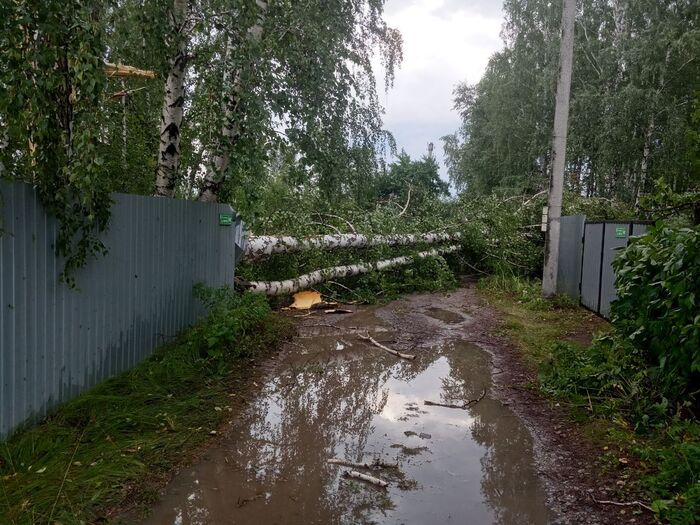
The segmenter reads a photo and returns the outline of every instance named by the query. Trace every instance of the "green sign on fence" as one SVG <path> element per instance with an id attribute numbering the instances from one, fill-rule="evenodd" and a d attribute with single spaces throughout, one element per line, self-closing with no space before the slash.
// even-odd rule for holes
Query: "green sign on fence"
<path id="1" fill-rule="evenodd" d="M 219 216 L 219 224 L 222 226 L 231 226 L 233 223 L 233 215 L 229 213 L 220 213 Z"/>
<path id="2" fill-rule="evenodd" d="M 626 227 L 622 226 L 623 227 L 620 226 L 616 227 L 616 238 L 625 238 L 627 235 L 627 231 Z"/>

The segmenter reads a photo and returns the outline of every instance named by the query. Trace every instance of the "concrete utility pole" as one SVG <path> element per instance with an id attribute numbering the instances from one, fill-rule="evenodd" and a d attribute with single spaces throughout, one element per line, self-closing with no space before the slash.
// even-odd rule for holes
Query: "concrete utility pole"
<path id="1" fill-rule="evenodd" d="M 553 150 L 552 171 L 549 190 L 547 226 L 542 294 L 546 297 L 552 297 L 556 292 L 559 254 L 560 222 L 563 193 L 563 183 L 565 167 L 568 123 L 573 56 L 574 26 L 576 7 L 576 0 L 563 0 L 563 4 L 559 75 L 557 88 L 553 138 Z"/>

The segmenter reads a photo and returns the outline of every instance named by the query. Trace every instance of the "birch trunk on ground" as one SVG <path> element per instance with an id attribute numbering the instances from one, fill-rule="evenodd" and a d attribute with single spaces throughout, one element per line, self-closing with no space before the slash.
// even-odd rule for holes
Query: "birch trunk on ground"
<path id="1" fill-rule="evenodd" d="M 172 35 L 178 42 L 176 54 L 172 61 L 165 84 L 164 102 L 161 117 L 159 154 L 156 176 L 155 192 L 156 196 L 174 197 L 180 157 L 180 134 L 184 111 L 185 81 L 185 72 L 187 60 L 187 40 L 184 34 L 188 11 L 188 0 L 173 0 L 173 7 L 171 13 L 171 21 Z"/>
<path id="2" fill-rule="evenodd" d="M 241 73 L 240 65 L 233 65 L 232 57 L 236 50 L 233 40 L 229 35 L 227 40 L 224 61 L 223 96 L 222 95 L 224 118 L 218 145 L 206 172 L 198 200 L 206 202 L 217 202 L 221 187 L 226 178 L 230 163 L 230 152 L 241 137 L 240 106 L 242 96 Z M 248 29 L 246 38 L 254 42 L 259 41 L 262 35 L 262 26 L 264 14 L 267 8 L 267 2 L 260 0 L 256 0 L 256 4 L 260 11 L 258 22 Z"/>
<path id="3" fill-rule="evenodd" d="M 290 294 L 309 288 L 315 285 L 328 280 L 359 275 L 373 271 L 380 271 L 394 267 L 409 264 L 417 260 L 457 251 L 460 247 L 456 245 L 419 253 L 412 256 L 404 256 L 376 262 L 363 263 L 333 267 L 315 271 L 292 279 L 281 281 L 257 281 L 244 283 L 245 287 L 254 293 L 259 293 L 272 296 Z"/>
<path id="4" fill-rule="evenodd" d="M 413 234 L 381 235 L 371 236 L 360 234 L 346 234 L 317 236 L 299 239 L 287 236 L 278 237 L 268 236 L 260 236 L 249 239 L 245 249 L 245 258 L 255 260 L 263 258 L 274 254 L 295 252 L 313 249 L 331 250 L 341 248 L 361 248 L 384 245 L 388 246 L 403 245 L 409 245 L 421 243 L 432 244 L 448 241 L 457 241 L 461 239 L 461 233 L 448 234 L 444 233 L 430 233 L 428 234 Z"/>
<path id="5" fill-rule="evenodd" d="M 558 273 L 560 222 L 563 194 L 563 182 L 565 167 L 571 79 L 572 75 L 573 55 L 574 27 L 576 8 L 576 0 L 564 0 L 564 7 L 562 17 L 562 29 L 559 70 L 559 76 L 557 89 L 552 152 L 552 175 L 549 189 L 547 234 L 545 253 L 545 261 L 542 290 L 545 297 L 555 296 Z"/>

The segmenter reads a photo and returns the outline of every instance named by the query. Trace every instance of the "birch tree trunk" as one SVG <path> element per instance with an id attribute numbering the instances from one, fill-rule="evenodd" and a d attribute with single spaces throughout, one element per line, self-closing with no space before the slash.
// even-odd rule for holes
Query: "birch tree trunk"
<path id="1" fill-rule="evenodd" d="M 576 0 L 564 0 L 564 7 L 562 17 L 562 29 L 559 70 L 559 76 L 557 88 L 552 154 L 552 176 L 549 190 L 547 236 L 546 241 L 542 291 L 545 298 L 555 295 L 558 273 L 560 226 L 563 192 L 563 181 L 565 168 L 571 79 L 572 75 L 573 55 L 574 27 L 576 8 Z"/>
<path id="2" fill-rule="evenodd" d="M 640 199 L 646 184 L 649 161 L 651 150 L 651 142 L 653 134 L 655 122 L 654 117 L 654 113 L 652 113 L 645 135 L 642 159 L 641 161 L 639 178 L 637 182 L 635 194 L 635 209 L 639 208 Z"/>
<path id="3" fill-rule="evenodd" d="M 218 198 L 221 187 L 226 178 L 230 164 L 230 152 L 241 137 L 240 106 L 242 96 L 241 73 L 240 65 L 233 64 L 232 57 L 235 50 L 233 39 L 229 36 L 227 40 L 224 62 L 223 95 L 222 93 L 224 118 L 218 143 L 211 162 L 208 166 L 198 200 L 206 202 L 218 202 Z M 267 8 L 267 2 L 260 0 L 256 0 L 256 4 L 260 11 L 257 23 L 248 29 L 246 38 L 250 41 L 255 42 L 259 41 L 262 35 L 264 14 Z"/>
<path id="4" fill-rule="evenodd" d="M 623 47 L 623 43 L 628 37 L 628 24 L 626 6 L 627 0 L 613 0 L 612 4 L 614 28 L 612 44 L 617 58 L 616 70 L 612 85 L 612 91 L 616 92 L 622 83 L 627 66 L 626 61 L 626 53 Z M 610 93 L 611 89 L 609 87 L 606 92 Z"/>
<path id="5" fill-rule="evenodd" d="M 245 254 L 245 259 L 257 260 L 274 254 L 295 252 L 316 249 L 330 250 L 341 248 L 361 248 L 384 245 L 388 246 L 417 244 L 419 243 L 432 244 L 449 241 L 457 241 L 461 239 L 461 233 L 448 234 L 444 233 L 430 233 L 428 234 L 413 234 L 381 235 L 371 236 L 359 234 L 324 235 L 299 239 L 287 236 L 278 237 L 268 236 L 260 236 L 249 239 L 246 245 Z"/>
<path id="6" fill-rule="evenodd" d="M 639 207 L 641 196 L 644 192 L 645 186 L 646 185 L 652 146 L 652 141 L 655 128 L 657 113 L 660 99 L 666 86 L 666 75 L 671 57 L 672 48 L 668 46 L 663 64 L 659 73 L 658 88 L 653 92 L 649 107 L 650 114 L 649 121 L 645 134 L 642 158 L 640 165 L 640 172 L 635 191 L 635 210 Z"/>
<path id="7" fill-rule="evenodd" d="M 253 292 L 274 296 L 294 293 L 328 280 L 354 276 L 374 271 L 380 271 L 394 267 L 409 264 L 417 260 L 457 251 L 460 247 L 456 245 L 422 252 L 412 256 L 404 256 L 381 261 L 333 267 L 315 271 L 292 279 L 280 281 L 257 281 L 244 283 L 245 287 Z"/>
<path id="8" fill-rule="evenodd" d="M 184 34 L 188 11 L 188 0 L 173 0 L 173 7 L 171 13 L 171 20 L 172 36 L 178 42 L 176 54 L 172 61 L 165 84 L 164 102 L 161 117 L 159 154 L 156 175 L 155 196 L 173 197 L 176 187 L 180 155 L 180 134 L 184 111 L 185 81 L 185 73 L 187 58 L 187 39 Z"/>

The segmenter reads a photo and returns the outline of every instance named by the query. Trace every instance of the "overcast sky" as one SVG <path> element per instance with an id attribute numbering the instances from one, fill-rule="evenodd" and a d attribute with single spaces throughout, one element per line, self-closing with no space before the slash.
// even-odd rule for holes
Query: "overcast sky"
<path id="1" fill-rule="evenodd" d="M 499 36 L 502 20 L 502 0 L 386 0 L 385 17 L 389 25 L 400 30 L 404 43 L 404 61 L 396 76 L 394 88 L 387 94 L 381 93 L 380 99 L 385 106 L 384 127 L 394 134 L 400 151 L 401 147 L 415 159 L 426 153 L 428 142 L 434 142 L 436 155 L 442 166 L 442 145 L 440 137 L 455 131 L 459 125 L 458 115 L 452 108 L 452 90 L 459 81 L 476 83 L 482 76 L 490 55 L 503 46 Z M 442 176 L 446 177 L 443 165 Z"/>

